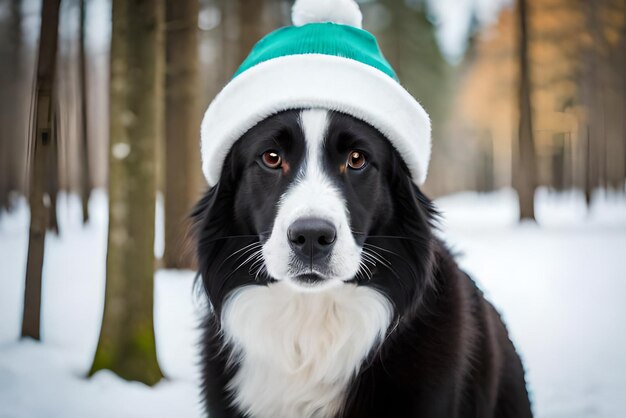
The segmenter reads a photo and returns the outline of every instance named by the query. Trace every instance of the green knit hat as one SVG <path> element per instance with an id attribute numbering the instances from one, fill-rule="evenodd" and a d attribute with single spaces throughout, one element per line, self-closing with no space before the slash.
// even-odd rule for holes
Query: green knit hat
<path id="1" fill-rule="evenodd" d="M 201 146 L 204 174 L 211 187 L 218 182 L 224 160 L 235 141 L 258 122 L 280 111 L 297 108 L 322 108 L 343 112 L 369 123 L 385 135 L 403 158 L 410 170 L 415 184 L 422 184 L 426 177 L 430 155 L 430 119 L 420 104 L 401 86 L 393 69 L 384 57 L 373 35 L 361 28 L 362 15 L 354 0 L 296 0 L 292 10 L 293 26 L 281 28 L 269 34 L 258 42 L 236 72 L 233 78 L 214 99 L 205 113 L 201 130 Z"/>

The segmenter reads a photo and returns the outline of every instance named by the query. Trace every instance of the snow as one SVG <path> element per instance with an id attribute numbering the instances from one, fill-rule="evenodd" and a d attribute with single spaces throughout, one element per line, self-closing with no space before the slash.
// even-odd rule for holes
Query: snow
<path id="1" fill-rule="evenodd" d="M 538 224 L 516 224 L 517 214 L 515 194 L 509 191 L 490 195 L 461 194 L 441 199 L 438 203 L 446 218 L 444 225 L 446 238 L 455 250 L 461 251 L 460 264 L 478 281 L 488 297 L 501 312 L 526 366 L 529 385 L 537 417 L 621 417 L 626 409 L 626 335 L 623 325 L 626 313 L 626 199 L 613 195 L 597 196 L 588 214 L 581 194 L 574 193 L 552 196 L 542 189 L 537 195 L 538 205 L 537 216 Z"/>
<path id="2" fill-rule="evenodd" d="M 85 228 L 81 224 L 81 206 L 77 197 L 61 195 L 59 201 L 60 236 L 48 235 L 46 239 L 42 310 L 42 344 L 29 340 L 19 342 L 27 246 L 28 210 L 25 202 L 20 202 L 15 213 L 3 214 L 0 220 L 0 338 L 0 417 L 110 417 L 114 416 L 145 417 L 201 416 L 196 353 L 199 338 L 198 327 L 205 305 L 192 289 L 195 273 L 186 271 L 158 271 L 155 277 L 155 321 L 157 350 L 160 365 L 167 378 L 152 388 L 137 382 L 127 382 L 108 371 L 100 371 L 91 379 L 86 378 L 96 347 L 103 306 L 105 269 L 107 218 L 106 195 L 98 190 L 92 197 L 90 204 L 91 222 Z M 157 226 L 155 253 L 162 253 L 163 228 L 160 222 Z M 157 218 L 162 220 L 162 211 L 159 207 Z"/>
<path id="3" fill-rule="evenodd" d="M 626 318 L 626 197 L 607 193 L 597 194 L 589 211 L 579 193 L 551 194 L 541 189 L 537 194 L 537 224 L 517 224 L 516 194 L 507 190 L 489 194 L 464 193 L 442 198 L 437 203 L 444 216 L 440 232 L 459 255 L 460 265 L 472 275 L 502 314 L 525 364 L 536 417 L 618 418 L 626 408 L 626 338 L 623 323 Z M 107 217 L 106 196 L 100 191 L 95 193 L 90 204 L 93 221 L 84 228 L 80 223 L 80 203 L 75 196 L 60 196 L 59 205 L 61 236 L 47 236 L 42 311 L 42 344 L 31 340 L 19 341 L 28 227 L 28 207 L 22 201 L 15 212 L 0 216 L 0 417 L 99 417 L 122 416 L 142 417 L 201 416 L 197 364 L 198 324 L 207 308 L 193 287 L 194 273 L 182 271 L 158 271 L 155 278 L 155 327 L 159 362 L 167 378 L 152 388 L 136 382 L 126 382 L 108 371 L 101 371 L 89 379 L 85 378 L 96 346 L 103 305 Z M 162 253 L 162 212 L 158 210 L 156 254 Z"/>

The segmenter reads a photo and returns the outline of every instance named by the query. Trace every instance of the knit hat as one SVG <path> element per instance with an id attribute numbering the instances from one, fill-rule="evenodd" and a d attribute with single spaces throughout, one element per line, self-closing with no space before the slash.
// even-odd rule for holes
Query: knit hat
<path id="1" fill-rule="evenodd" d="M 366 122 L 379 130 L 394 146 L 409 168 L 414 182 L 419 185 L 425 181 L 430 156 L 431 140 L 430 119 L 423 107 L 401 86 L 394 71 L 382 54 L 374 36 L 361 28 L 362 14 L 354 0 L 297 0 L 292 9 L 293 26 L 281 28 L 269 34 L 257 43 L 229 82 L 210 104 L 203 118 L 201 129 L 201 150 L 203 162 L 203 173 L 211 187 L 218 182 L 224 161 L 233 144 L 247 131 L 262 120 L 280 111 L 297 108 L 322 108 L 343 112 Z"/>

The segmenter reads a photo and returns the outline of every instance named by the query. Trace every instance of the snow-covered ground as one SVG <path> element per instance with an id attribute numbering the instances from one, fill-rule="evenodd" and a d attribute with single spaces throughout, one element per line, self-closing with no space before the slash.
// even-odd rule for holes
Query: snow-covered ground
<path id="1" fill-rule="evenodd" d="M 488 297 L 501 312 L 526 366 L 527 378 L 536 416 L 542 418 L 617 418 L 626 416 L 626 264 L 626 199 L 613 196 L 599 197 L 587 214 L 582 195 L 576 194 L 550 196 L 543 190 L 537 196 L 537 224 L 517 225 L 516 195 L 507 191 L 488 195 L 462 194 L 441 199 L 438 203 L 445 216 L 445 235 L 452 248 L 461 252 L 459 262 L 479 283 Z"/>
<path id="2" fill-rule="evenodd" d="M 588 212 L 579 193 L 551 195 L 542 190 L 537 195 L 537 224 L 517 225 L 515 195 L 508 190 L 486 195 L 467 193 L 443 198 L 437 202 L 444 215 L 441 232 L 459 255 L 460 264 L 475 278 L 502 313 L 525 364 L 536 417 L 611 418 L 623 417 L 626 410 L 626 277 L 626 199 L 611 195 L 598 197 Z M 197 326 L 205 306 L 192 288 L 193 273 L 159 271 L 156 276 L 155 321 L 159 361 L 167 378 L 152 388 L 136 382 L 127 382 L 104 370 L 90 379 L 85 378 L 96 345 L 103 304 L 106 237 L 106 197 L 99 191 L 91 201 L 92 222 L 84 229 L 80 223 L 80 204 L 74 196 L 60 198 L 61 237 L 47 237 L 42 312 L 42 343 L 19 340 L 27 243 L 28 211 L 23 202 L 15 213 L 0 216 L 0 417 L 147 417 L 200 416 L 195 352 L 199 336 Z M 160 241 L 155 252 L 163 251 Z"/>

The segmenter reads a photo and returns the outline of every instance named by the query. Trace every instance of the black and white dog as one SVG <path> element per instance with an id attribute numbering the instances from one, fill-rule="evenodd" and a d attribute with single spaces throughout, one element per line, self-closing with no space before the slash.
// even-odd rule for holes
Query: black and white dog
<path id="1" fill-rule="evenodd" d="M 205 327 L 202 362 L 204 402 L 210 417 L 531 417 L 531 412 L 522 365 L 499 316 L 471 279 L 458 268 L 447 247 L 432 233 L 438 212 L 414 184 L 405 163 L 384 136 L 370 125 L 345 114 L 318 109 L 288 110 L 271 116 L 245 133 L 230 150 L 218 182 L 199 203 L 194 214 L 197 231 L 197 253 L 202 281 L 213 309 Z"/>

